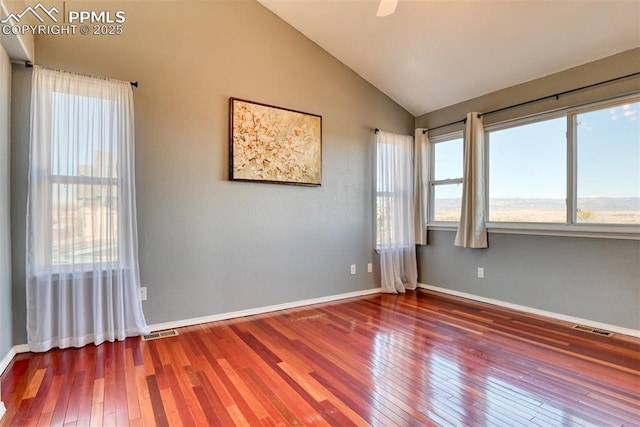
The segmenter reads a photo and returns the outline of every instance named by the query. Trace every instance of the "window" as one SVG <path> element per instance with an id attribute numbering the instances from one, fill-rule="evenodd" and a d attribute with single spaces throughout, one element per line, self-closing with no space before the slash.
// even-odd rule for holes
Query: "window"
<path id="1" fill-rule="evenodd" d="M 488 132 L 489 150 L 489 172 L 488 189 L 489 199 L 488 220 L 494 222 L 566 222 L 566 118 L 560 117 Z"/>
<path id="2" fill-rule="evenodd" d="M 485 130 L 487 152 L 485 158 L 487 223 L 490 227 L 506 229 L 514 227 L 520 229 L 541 230 L 545 233 L 606 233 L 612 236 L 631 232 L 635 234 L 640 224 L 640 123 L 638 119 L 640 108 L 640 96 L 634 95 L 617 99 L 487 126 Z M 463 165 L 463 132 L 458 132 L 430 139 L 429 223 L 458 223 L 460 218 Z"/>
<path id="3" fill-rule="evenodd" d="M 432 139 L 432 150 L 430 186 L 430 220 L 434 222 L 459 222 L 461 207 L 463 166 L 463 142 L 462 133 L 456 133 Z"/>
<path id="4" fill-rule="evenodd" d="M 380 131 L 377 138 L 376 149 L 376 250 L 398 248 L 414 247 L 413 216 L 413 137 Z"/>
<path id="5" fill-rule="evenodd" d="M 376 249 L 381 249 L 386 242 L 393 240 L 393 227 L 391 226 L 394 222 L 394 218 L 396 199 L 394 196 L 394 188 L 382 179 L 381 175 L 387 167 L 388 160 L 393 158 L 394 147 L 390 144 L 378 142 L 376 146 L 376 242 Z"/>
<path id="6" fill-rule="evenodd" d="M 640 102 L 636 97 L 566 111 L 549 116 L 521 120 L 507 124 L 491 126 L 487 128 L 488 162 L 488 222 L 588 224 L 640 224 L 640 127 L 637 119 Z"/>
<path id="7" fill-rule="evenodd" d="M 148 332 L 139 295 L 140 280 L 138 267 L 135 198 L 133 91 L 129 82 L 86 76 L 33 66 L 31 86 L 29 173 L 26 224 L 26 251 L 27 333 L 29 346 L 34 351 L 46 351 L 54 347 L 80 347 L 91 342 L 98 344 Z"/>
<path id="8" fill-rule="evenodd" d="M 640 102 L 636 101 L 606 107 L 575 114 L 576 142 L 576 210 L 574 220 L 578 223 L 619 224 L 640 224 L 640 137 L 638 117 Z"/>
<path id="9" fill-rule="evenodd" d="M 118 237 L 117 148 L 110 134 L 115 123 L 110 116 L 110 101 L 97 98 L 54 92 L 52 96 L 52 111 L 56 118 L 57 128 L 51 134 L 51 266 L 58 266 L 102 262 L 116 262 Z M 74 105 L 75 112 L 71 116 L 69 105 Z M 107 125 L 95 126 L 96 122 Z"/>

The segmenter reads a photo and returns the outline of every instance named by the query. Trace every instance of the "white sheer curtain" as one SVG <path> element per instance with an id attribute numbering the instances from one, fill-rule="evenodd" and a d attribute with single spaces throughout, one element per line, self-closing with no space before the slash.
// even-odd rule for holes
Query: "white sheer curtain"
<path id="1" fill-rule="evenodd" d="M 417 266 L 414 227 L 414 166 L 413 162 L 414 150 L 413 137 L 382 131 L 378 131 L 376 141 L 376 150 L 377 174 L 376 178 L 377 194 L 377 248 L 380 256 L 381 282 L 382 291 L 386 293 L 401 293 L 408 289 L 415 289 L 417 285 Z"/>
<path id="2" fill-rule="evenodd" d="M 485 169 L 484 165 L 485 157 L 483 119 L 476 113 L 468 113 L 466 121 L 464 159 L 461 217 L 455 240 L 455 245 L 467 248 L 488 248 L 486 224 L 485 195 Z"/>
<path id="3" fill-rule="evenodd" d="M 79 347 L 87 344 L 118 340 L 148 332 L 139 297 L 139 280 L 134 182 L 134 144 L 133 95 L 130 83 L 96 78 L 34 67 L 32 82 L 30 155 L 27 224 L 27 320 L 28 342 L 32 351 L 45 351 L 54 347 Z"/>

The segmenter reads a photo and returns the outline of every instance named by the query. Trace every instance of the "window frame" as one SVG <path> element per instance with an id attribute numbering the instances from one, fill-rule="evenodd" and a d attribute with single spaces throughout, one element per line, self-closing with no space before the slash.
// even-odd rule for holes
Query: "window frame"
<path id="1" fill-rule="evenodd" d="M 427 197 L 428 197 L 428 217 L 427 226 L 446 226 L 457 225 L 459 221 L 435 221 L 435 187 L 440 185 L 463 184 L 463 175 L 459 178 L 452 178 L 439 180 L 435 180 L 435 148 L 436 144 L 448 142 L 459 139 L 463 139 L 463 164 L 464 162 L 464 131 L 460 130 L 429 138 L 429 169 Z M 464 165 L 461 164 L 462 174 L 464 174 Z"/>
<path id="2" fill-rule="evenodd" d="M 577 221 L 577 116 L 581 114 L 633 102 L 640 102 L 640 93 L 559 109 L 514 119 L 485 126 L 485 137 L 486 141 L 485 152 L 485 178 L 487 185 L 485 199 L 485 206 L 488 219 L 490 208 L 490 198 L 489 179 L 491 166 L 489 160 L 491 145 L 489 133 L 499 130 L 516 127 L 551 119 L 564 117 L 566 121 L 565 143 L 567 152 L 566 159 L 566 209 L 565 222 L 561 223 L 529 222 L 505 222 L 487 221 L 487 227 L 490 232 L 513 234 L 525 234 L 579 237 L 610 238 L 640 240 L 640 224 L 621 224 L 605 223 L 601 224 L 581 223 Z"/>
<path id="3" fill-rule="evenodd" d="M 489 221 L 490 209 L 490 172 L 491 168 L 490 161 L 490 148 L 491 144 L 490 137 L 490 133 L 494 132 L 533 124 L 561 118 L 567 118 L 567 113 L 561 110 L 547 112 L 485 126 L 484 132 L 485 142 L 485 169 L 484 169 L 486 188 L 485 189 L 485 198 L 484 202 L 487 219 L 486 224 L 494 227 L 504 225 L 518 225 L 525 224 L 538 226 L 543 228 L 549 225 L 566 225 L 568 208 L 565 214 L 565 222 L 547 222 Z M 567 151 L 566 156 L 567 164 L 565 172 L 565 187 L 569 186 L 568 175 L 570 171 L 569 158 L 570 153 Z M 568 123 L 565 129 L 565 149 L 569 150 L 567 143 L 568 127 Z M 565 194 L 565 201 L 568 201 L 569 189 L 567 188 Z"/>
<path id="4" fill-rule="evenodd" d="M 636 232 L 640 233 L 640 224 L 588 223 L 580 223 L 577 218 L 578 210 L 578 175 L 578 164 L 577 115 L 592 112 L 629 103 L 640 103 L 640 93 L 636 93 L 628 96 L 614 98 L 567 109 L 567 143 L 569 152 L 567 158 L 568 162 L 570 154 L 572 163 L 568 168 L 571 174 L 567 178 L 571 180 L 567 184 L 568 189 L 567 206 L 571 207 L 571 211 L 567 213 L 567 223 L 578 226 L 591 226 L 595 228 L 596 226 L 623 228 L 637 228 Z"/>
<path id="5" fill-rule="evenodd" d="M 119 198 L 120 190 L 119 185 L 122 179 L 118 176 L 113 177 L 103 176 L 92 176 L 80 174 L 58 173 L 54 172 L 51 164 L 48 169 L 43 173 L 43 178 L 50 184 L 49 195 L 53 195 L 55 186 L 81 186 L 79 185 L 92 186 L 114 187 Z M 47 262 L 37 269 L 44 273 L 49 273 L 55 271 L 61 274 L 68 274 L 72 272 L 72 266 L 74 265 L 82 267 L 93 264 L 89 262 L 80 262 L 72 264 L 55 262 L 53 258 L 53 250 L 54 234 L 53 221 L 51 221 L 48 240 L 50 244 L 46 249 L 44 258 Z M 104 97 L 93 95 L 81 95 L 68 93 L 63 91 L 55 90 L 53 94 L 58 95 L 90 98 L 102 103 L 114 101 Z M 120 252 L 116 250 L 115 258 L 102 262 L 109 269 L 124 269 L 120 256 Z M 115 158 L 116 166 L 120 161 L 121 153 L 118 151 L 109 152 L 115 154 Z M 118 222 L 121 214 L 120 200 L 118 199 L 116 203 Z M 94 272 L 90 270 L 81 272 L 86 277 L 92 277 Z M 48 208 L 51 212 L 53 205 L 53 200 L 49 196 L 48 204 Z M 50 139 L 49 150 L 53 151 L 53 139 Z M 116 127 L 120 125 L 118 116 L 112 119 L 118 123 Z"/>

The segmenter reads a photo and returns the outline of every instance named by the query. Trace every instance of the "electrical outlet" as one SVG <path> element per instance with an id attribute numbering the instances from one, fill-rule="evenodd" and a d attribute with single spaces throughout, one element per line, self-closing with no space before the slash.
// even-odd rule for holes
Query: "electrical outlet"
<path id="1" fill-rule="evenodd" d="M 355 275 L 356 273 L 356 265 L 354 264 L 353 263 L 350 267 L 350 273 L 351 275 Z"/>
<path id="2" fill-rule="evenodd" d="M 484 274 L 484 268 L 480 267 L 478 267 L 477 272 L 477 277 L 483 279 L 485 277 Z"/>
<path id="3" fill-rule="evenodd" d="M 139 288 L 140 292 L 140 297 L 141 301 L 146 301 L 147 299 L 147 288 L 145 287 L 141 287 Z"/>
<path id="4" fill-rule="evenodd" d="M 368 273 L 372 273 L 373 271 L 373 265 L 372 263 L 368 263 L 367 266 L 367 271 Z"/>

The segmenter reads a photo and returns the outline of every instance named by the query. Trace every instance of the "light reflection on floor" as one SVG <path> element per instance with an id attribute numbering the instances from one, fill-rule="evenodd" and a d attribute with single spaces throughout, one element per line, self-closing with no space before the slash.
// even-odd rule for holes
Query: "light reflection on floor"
<path id="1" fill-rule="evenodd" d="M 504 372 L 506 368 L 501 364 L 491 367 L 491 358 L 481 352 L 487 348 L 470 349 L 469 353 L 460 356 L 466 359 L 461 363 L 457 360 L 460 344 L 454 344 L 450 349 L 441 340 L 435 348 L 425 345 L 429 338 L 421 335 L 411 317 L 405 317 L 402 329 L 388 326 L 381 326 L 375 335 L 371 358 L 372 365 L 371 380 L 374 386 L 370 404 L 378 411 L 396 419 L 401 416 L 391 413 L 385 402 L 391 401 L 400 407 L 420 412 L 439 425 L 458 426 L 462 424 L 474 426 L 479 425 L 487 426 L 494 425 L 593 426 L 589 421 L 565 412 L 561 406 L 515 382 L 519 379 L 517 374 Z M 398 322 L 398 317 L 383 310 L 379 325 L 390 325 Z M 411 381 L 415 389 L 421 390 L 419 394 L 408 396 L 405 381 Z M 515 381 L 506 381 L 492 374 L 503 373 Z M 424 355 L 420 361 L 410 357 L 412 353 L 420 353 Z M 383 426 L 388 424 L 372 418 L 371 424 Z"/>

